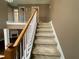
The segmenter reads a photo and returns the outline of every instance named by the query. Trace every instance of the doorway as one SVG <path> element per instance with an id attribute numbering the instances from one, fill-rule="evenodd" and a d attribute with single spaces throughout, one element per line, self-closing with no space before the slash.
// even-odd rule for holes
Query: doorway
<path id="1" fill-rule="evenodd" d="M 0 29 L 0 54 L 4 54 L 5 47 L 4 40 L 4 34 L 3 29 Z"/>
<path id="2" fill-rule="evenodd" d="M 25 22 L 25 7 L 19 7 L 19 22 Z"/>
<path id="3" fill-rule="evenodd" d="M 31 13 L 33 13 L 34 9 L 37 9 L 38 11 L 37 17 L 38 16 L 37 18 L 39 19 L 39 6 L 32 6 L 31 9 Z"/>

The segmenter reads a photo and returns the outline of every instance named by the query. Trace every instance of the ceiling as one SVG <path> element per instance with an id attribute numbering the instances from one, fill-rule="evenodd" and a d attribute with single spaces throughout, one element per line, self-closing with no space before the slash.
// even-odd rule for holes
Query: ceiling
<path id="1" fill-rule="evenodd" d="M 14 2 L 12 3 L 19 4 L 49 4 L 50 2 L 50 0 L 14 0 Z"/>

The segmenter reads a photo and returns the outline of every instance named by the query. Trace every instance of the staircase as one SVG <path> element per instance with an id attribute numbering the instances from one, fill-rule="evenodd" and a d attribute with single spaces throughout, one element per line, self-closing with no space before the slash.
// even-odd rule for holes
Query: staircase
<path id="1" fill-rule="evenodd" d="M 38 20 L 37 15 L 37 9 L 35 9 L 34 13 L 33 13 L 24 27 L 21 32 L 18 36 L 18 37 L 14 43 L 13 44 L 9 44 L 4 52 L 3 58 L 1 54 L 1 58 L 6 59 L 30 59 L 31 56 L 31 59 L 65 59 L 64 56 L 64 54 L 63 53 L 60 45 L 56 34 L 53 26 L 52 21 L 51 21 L 48 23 L 40 23 L 42 22 L 38 23 L 37 18 Z M 4 33 L 7 33 L 7 29 L 3 30 L 6 32 Z M 34 42 L 34 46 L 33 44 Z"/>
<path id="2" fill-rule="evenodd" d="M 60 59 L 60 55 L 61 57 L 59 50 L 57 48 L 57 44 L 55 40 L 55 36 L 53 35 L 53 31 L 50 23 L 40 23 L 37 25 L 37 29 L 35 39 L 33 48 L 32 53 L 31 59 Z"/>

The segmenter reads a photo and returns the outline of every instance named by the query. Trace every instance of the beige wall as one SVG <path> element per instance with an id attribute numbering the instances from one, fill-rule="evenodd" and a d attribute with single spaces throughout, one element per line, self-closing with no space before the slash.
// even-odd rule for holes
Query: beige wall
<path id="1" fill-rule="evenodd" d="M 7 16 L 8 12 L 7 14 L 8 11 L 6 2 L 4 0 L 0 0 L 0 28 L 3 27 L 5 27 L 5 23 L 7 19 Z"/>
<path id="2" fill-rule="evenodd" d="M 64 52 L 66 59 L 79 59 L 79 0 L 52 0 L 51 5 L 50 11 L 51 19 L 53 19 L 53 23 L 58 36 L 59 40 Z"/>
<path id="3" fill-rule="evenodd" d="M 49 17 L 49 5 L 39 5 L 39 13 L 40 21 L 48 21 Z"/>

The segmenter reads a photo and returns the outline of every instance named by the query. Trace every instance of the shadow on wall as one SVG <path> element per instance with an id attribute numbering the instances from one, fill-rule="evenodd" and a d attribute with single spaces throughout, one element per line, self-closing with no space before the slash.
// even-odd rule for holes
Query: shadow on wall
<path id="1" fill-rule="evenodd" d="M 6 23 L 5 22 L 7 21 L 8 17 L 8 9 L 7 2 L 4 1 L 6 0 L 0 0 L 0 28 L 2 28 L 6 27 Z"/>
<path id="2" fill-rule="evenodd" d="M 4 44 L 4 36 L 3 29 L 0 29 L 0 54 L 3 54 L 4 52 L 5 47 Z"/>

